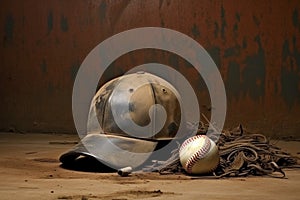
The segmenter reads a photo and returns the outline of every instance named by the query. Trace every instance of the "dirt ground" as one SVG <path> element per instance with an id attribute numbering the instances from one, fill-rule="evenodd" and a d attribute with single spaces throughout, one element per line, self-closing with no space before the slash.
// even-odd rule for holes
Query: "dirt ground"
<path id="1" fill-rule="evenodd" d="M 154 173 L 134 173 L 128 177 L 121 177 L 115 172 L 89 172 L 70 170 L 61 167 L 58 158 L 60 154 L 73 146 L 78 139 L 77 135 L 31 134 L 0 133 L 0 172 L 1 176 L 0 189 L 0 199 L 78 199 L 82 200 L 93 199 L 127 200 L 132 199 L 149 199 L 153 200 L 164 199 L 228 199 L 232 200 L 239 199 L 291 199 L 300 200 L 300 170 L 294 169 L 285 170 L 288 177 L 284 179 L 265 177 L 258 177 L 213 179 L 198 179 L 192 180 L 188 177 L 184 175 L 161 175 Z M 279 141 L 277 145 L 294 154 L 299 154 L 300 150 L 300 142 L 294 141 Z"/>

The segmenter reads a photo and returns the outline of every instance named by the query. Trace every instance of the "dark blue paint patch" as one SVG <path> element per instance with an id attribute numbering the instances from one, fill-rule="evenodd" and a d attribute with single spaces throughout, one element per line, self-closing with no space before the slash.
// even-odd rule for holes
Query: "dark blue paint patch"
<path id="1" fill-rule="evenodd" d="M 240 67 L 238 63 L 233 61 L 232 60 L 229 64 L 228 69 L 227 80 L 225 84 L 226 84 L 226 91 L 229 95 L 228 94 L 229 98 L 234 97 L 238 98 L 240 91 Z"/>
<path id="2" fill-rule="evenodd" d="M 53 13 L 51 10 L 48 14 L 47 21 L 47 33 L 49 34 L 53 29 Z"/>
<path id="3" fill-rule="evenodd" d="M 281 72 L 281 84 L 282 92 L 281 94 L 285 102 L 289 108 L 290 110 L 294 104 L 300 102 L 300 94 L 299 90 L 300 78 L 299 73 L 300 75 L 300 52 L 296 45 L 297 39 L 295 35 L 292 40 L 292 47 L 291 49 L 294 49 L 294 52 L 290 51 L 290 43 L 287 39 L 284 41 L 282 49 L 282 54 L 283 64 Z"/>
<path id="4" fill-rule="evenodd" d="M 240 54 L 240 48 L 241 50 L 240 46 L 236 45 L 238 46 L 232 47 L 225 49 L 224 53 L 224 57 L 226 58 L 234 56 L 239 56 Z"/>
<path id="5" fill-rule="evenodd" d="M 235 14 L 235 18 L 236 18 L 239 23 L 240 21 L 240 15 L 241 14 L 237 13 Z"/>
<path id="6" fill-rule="evenodd" d="M 43 74 L 47 74 L 47 64 L 45 59 L 43 59 L 41 64 L 40 65 L 41 70 Z"/>
<path id="7" fill-rule="evenodd" d="M 60 25 L 61 29 L 63 32 L 67 32 L 69 28 L 68 21 L 68 19 L 63 15 L 61 16 Z"/>
<path id="8" fill-rule="evenodd" d="M 290 50 L 290 46 L 288 39 L 285 39 L 283 44 L 282 51 L 282 56 L 283 62 L 287 62 L 289 57 L 295 58 L 290 60 L 295 60 L 296 63 L 290 63 L 291 66 L 295 65 L 298 66 L 300 72 L 300 52 L 298 48 L 297 47 L 297 37 L 295 36 L 293 36 L 292 41 L 292 47 L 291 49 L 295 49 L 294 50 L 292 53 Z"/>
<path id="9" fill-rule="evenodd" d="M 100 5 L 99 6 L 99 17 L 101 22 L 103 22 L 105 18 L 106 15 L 107 5 L 105 1 L 102 1 Z"/>
<path id="10" fill-rule="evenodd" d="M 241 14 L 237 13 L 236 12 L 235 17 L 237 21 L 238 22 L 234 23 L 233 28 L 233 32 L 235 37 L 239 36 L 238 35 L 238 32 L 240 19 L 240 15 Z"/>
<path id="11" fill-rule="evenodd" d="M 287 39 L 285 39 L 283 44 L 282 51 L 282 57 L 283 61 L 286 61 L 288 57 L 289 55 L 290 57 L 291 53 L 289 49 L 289 43 Z"/>
<path id="12" fill-rule="evenodd" d="M 225 10 L 223 6 L 223 3 L 221 6 L 221 38 L 224 39 L 225 39 L 225 29 L 227 25 L 225 17 Z"/>
<path id="13" fill-rule="evenodd" d="M 217 38 L 219 34 L 219 30 L 220 32 L 219 27 L 219 26 L 217 22 L 215 22 L 214 25 L 214 37 Z"/>
<path id="14" fill-rule="evenodd" d="M 298 76 L 299 70 L 298 72 L 290 70 L 290 71 L 286 68 L 282 68 L 281 73 L 281 80 L 282 92 L 282 96 L 290 110 L 294 104 L 298 101 L 299 103 L 300 99 L 300 93 L 298 89 L 299 81 L 299 74 Z"/>
<path id="15" fill-rule="evenodd" d="M 194 37 L 195 38 L 199 37 L 200 36 L 200 32 L 199 29 L 196 24 L 193 24 L 192 30 L 191 30 Z"/>
<path id="16" fill-rule="evenodd" d="M 9 14 L 6 18 L 5 20 L 4 31 L 5 32 L 4 39 L 4 44 L 6 47 L 6 44 L 11 43 L 13 39 L 13 37 L 15 22 L 13 16 Z"/>
<path id="17" fill-rule="evenodd" d="M 72 64 L 70 70 L 71 80 L 73 80 L 74 81 L 76 77 L 78 71 L 80 67 L 80 66 L 79 62 L 76 62 Z"/>
<path id="18" fill-rule="evenodd" d="M 236 37 L 238 33 L 238 23 L 235 23 L 233 27 L 233 31 L 235 35 Z"/>
<path id="19" fill-rule="evenodd" d="M 297 28 L 300 24 L 299 23 L 299 19 L 298 12 L 297 8 L 295 8 L 292 15 L 292 19 L 294 27 Z"/>
<path id="20" fill-rule="evenodd" d="M 297 65 L 300 72 L 300 51 L 298 47 L 297 49 L 297 43 L 296 45 L 297 41 L 297 37 L 295 36 L 293 36 L 293 47 L 294 51 L 293 53 L 296 63 L 296 67 Z"/>
<path id="21" fill-rule="evenodd" d="M 258 16 L 257 18 L 254 14 L 253 16 L 253 20 L 256 26 L 259 26 L 260 24 L 260 20 L 259 22 Z"/>
<path id="22" fill-rule="evenodd" d="M 257 42 L 258 46 L 258 50 L 255 54 L 247 56 L 244 61 L 245 65 L 245 67 L 243 71 L 242 72 L 242 79 L 243 81 L 241 85 L 242 90 L 244 94 L 244 95 L 249 94 L 250 97 L 254 100 L 259 100 L 259 98 L 264 96 L 265 88 L 265 53 L 262 47 L 261 42 L 260 36 L 259 35 L 255 37 L 255 41 Z"/>
<path id="23" fill-rule="evenodd" d="M 210 55 L 214 61 L 218 68 L 219 66 L 220 68 L 221 60 L 220 48 L 216 46 L 214 46 L 209 49 L 207 49 L 207 51 Z"/>

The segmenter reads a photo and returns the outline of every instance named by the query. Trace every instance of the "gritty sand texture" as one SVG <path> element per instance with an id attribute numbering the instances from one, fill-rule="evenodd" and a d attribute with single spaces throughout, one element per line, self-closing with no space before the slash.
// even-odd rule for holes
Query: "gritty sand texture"
<path id="1" fill-rule="evenodd" d="M 69 199 L 88 200 L 97 199 L 114 200 L 147 199 L 155 200 L 162 199 L 201 199 L 210 200 L 223 199 L 221 200 L 258 199 L 299 200 L 300 196 L 300 170 L 296 169 L 291 169 L 285 170 L 287 178 L 283 179 L 263 177 L 227 178 L 217 180 L 211 179 L 200 179 L 192 180 L 188 177 L 184 175 L 160 175 L 156 173 L 134 173 L 130 176 L 126 177 L 121 177 L 115 172 L 91 172 L 66 169 L 60 166 L 59 155 L 74 145 L 78 140 L 77 135 L 50 134 L 28 134 L 0 133 L 0 174 L 1 178 L 0 187 L 0 199 L 40 199 Z M 278 141 L 277 145 L 294 154 L 299 154 L 300 150 L 300 142 L 294 141 Z M 97 168 L 97 164 L 90 162 L 86 162 L 92 165 L 90 169 Z"/>

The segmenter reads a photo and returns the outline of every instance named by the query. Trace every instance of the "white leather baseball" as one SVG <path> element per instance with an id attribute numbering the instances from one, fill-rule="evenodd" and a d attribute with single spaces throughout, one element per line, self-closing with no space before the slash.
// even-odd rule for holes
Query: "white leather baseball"
<path id="1" fill-rule="evenodd" d="M 218 166 L 220 158 L 219 155 L 218 148 L 214 142 L 208 137 L 205 135 L 198 135 L 187 139 L 183 143 L 180 148 L 179 152 L 179 156 L 181 164 L 187 173 L 192 174 L 203 174 L 211 172 Z"/>

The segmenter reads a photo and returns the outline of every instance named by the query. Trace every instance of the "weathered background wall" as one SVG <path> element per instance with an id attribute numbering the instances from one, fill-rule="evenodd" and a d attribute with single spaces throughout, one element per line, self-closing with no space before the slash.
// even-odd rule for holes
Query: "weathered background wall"
<path id="1" fill-rule="evenodd" d="M 72 88 L 76 73 L 86 55 L 99 43 L 112 35 L 128 29 L 147 26 L 164 27 L 176 30 L 188 35 L 200 43 L 210 54 L 219 68 L 225 83 L 228 99 L 228 109 L 225 128 L 242 123 L 249 129 L 277 137 L 300 137 L 300 2 L 296 0 L 266 0 L 240 1 L 230 0 L 224 1 L 172 0 L 134 0 L 130 1 L 66 0 L 1 0 L 0 5 L 0 76 L 0 129 L 4 131 L 75 132 L 71 109 Z M 105 81 L 123 73 L 134 65 L 155 61 L 167 64 L 176 68 L 189 77 L 194 87 L 198 91 L 199 99 L 207 99 L 205 88 L 190 66 L 177 56 L 164 52 L 147 50 L 129 53 L 116 60 L 103 79 Z M 201 104 L 209 106 L 209 101 L 203 100 Z"/>

